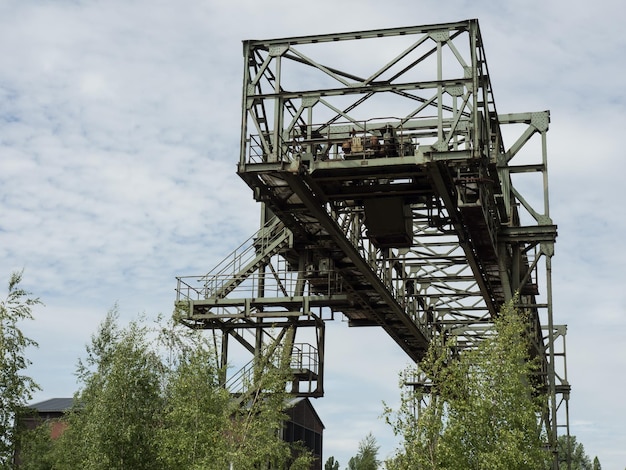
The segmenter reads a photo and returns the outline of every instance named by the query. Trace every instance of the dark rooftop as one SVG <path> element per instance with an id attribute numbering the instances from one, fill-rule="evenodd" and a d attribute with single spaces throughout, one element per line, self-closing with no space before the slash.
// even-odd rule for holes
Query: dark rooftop
<path id="1" fill-rule="evenodd" d="M 73 398 L 54 398 L 31 404 L 27 407 L 33 409 L 39 412 L 64 412 L 71 408 L 73 402 Z"/>

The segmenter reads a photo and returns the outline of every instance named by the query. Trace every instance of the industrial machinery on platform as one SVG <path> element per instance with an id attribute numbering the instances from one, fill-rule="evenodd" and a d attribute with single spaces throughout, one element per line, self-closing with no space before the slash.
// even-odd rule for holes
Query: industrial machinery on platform
<path id="1" fill-rule="evenodd" d="M 553 323 L 551 266 L 557 229 L 549 214 L 546 140 L 550 119 L 549 111 L 498 114 L 477 21 L 265 40 L 244 40 L 244 72 L 239 173 L 261 206 L 261 228 L 208 274 L 178 278 L 177 299 L 182 321 L 191 327 L 209 329 L 220 335 L 220 361 L 226 367 L 233 340 L 251 355 L 250 364 L 223 380 L 229 387 L 240 386 L 262 349 L 279 345 L 291 352 L 294 395 L 319 398 L 324 392 L 324 323 L 341 315 L 352 327 L 375 326 L 385 331 L 412 360 L 419 363 L 432 339 L 440 335 L 454 336 L 456 353 L 476 346 L 489 332 L 501 306 L 519 292 L 519 307 L 531 314 L 532 355 L 541 361 L 541 381 L 549 398 L 543 418 L 550 445 L 554 450 L 559 426 L 568 428 L 565 327 Z"/>

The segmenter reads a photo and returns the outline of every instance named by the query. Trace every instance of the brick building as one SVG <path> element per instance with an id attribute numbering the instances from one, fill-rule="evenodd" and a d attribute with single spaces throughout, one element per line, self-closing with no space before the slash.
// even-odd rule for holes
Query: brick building
<path id="1" fill-rule="evenodd" d="M 305 447 L 311 451 L 316 459 L 310 470 L 322 470 L 322 441 L 324 426 L 308 398 L 294 398 L 288 402 L 286 414 L 289 418 L 285 423 L 282 436 L 283 440 L 290 443 L 300 441 L 304 443 Z M 29 429 L 33 429 L 44 422 L 52 421 L 51 434 L 52 439 L 59 437 L 67 427 L 66 423 L 61 419 L 71 407 L 73 402 L 73 398 L 54 398 L 29 405 L 33 412 L 21 418 L 23 425 Z"/>

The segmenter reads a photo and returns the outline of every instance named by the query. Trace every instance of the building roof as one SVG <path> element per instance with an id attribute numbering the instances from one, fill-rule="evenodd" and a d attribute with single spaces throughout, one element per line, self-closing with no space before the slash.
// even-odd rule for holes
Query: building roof
<path id="1" fill-rule="evenodd" d="M 295 397 L 287 400 L 287 404 L 288 408 L 294 407 L 300 403 L 304 402 L 306 406 L 310 409 L 317 420 L 324 429 L 326 429 L 322 421 L 314 407 L 309 398 L 303 397 Z"/>
<path id="2" fill-rule="evenodd" d="M 28 405 L 27 407 L 35 410 L 40 413 L 53 412 L 65 412 L 71 408 L 73 403 L 73 398 L 53 398 Z M 300 397 L 295 397 L 286 401 L 288 409 L 289 408 L 293 407 L 302 402 L 305 402 L 307 406 L 311 409 L 319 422 L 324 427 L 323 423 L 309 399 Z"/>
<path id="3" fill-rule="evenodd" d="M 73 403 L 73 398 L 54 398 L 28 405 L 27 407 L 35 410 L 40 413 L 45 412 L 64 412 L 70 409 Z"/>

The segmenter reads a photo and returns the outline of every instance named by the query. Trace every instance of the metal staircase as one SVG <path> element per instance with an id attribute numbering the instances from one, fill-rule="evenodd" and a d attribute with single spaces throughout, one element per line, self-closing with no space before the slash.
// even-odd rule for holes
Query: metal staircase
<path id="1" fill-rule="evenodd" d="M 309 396 L 313 396 L 314 390 L 310 387 L 316 383 L 319 377 L 319 364 L 317 361 L 317 352 L 313 346 L 307 343 L 293 344 L 291 359 L 289 366 L 292 378 L 288 392 L 289 391 L 299 395 Z M 224 386 L 234 396 L 243 397 L 252 389 L 254 389 L 256 368 L 258 366 L 256 358 L 254 358 L 240 368 L 225 381 Z M 300 386 L 301 382 L 309 388 L 304 389 Z M 270 363 L 269 367 L 275 367 L 276 365 Z"/>
<path id="2" fill-rule="evenodd" d="M 198 294 L 206 299 L 211 298 L 216 299 L 223 298 L 242 284 L 252 274 L 262 266 L 267 264 L 272 257 L 288 248 L 292 240 L 290 231 L 277 219 L 272 219 L 268 224 L 243 243 L 211 271 L 197 280 L 203 285 Z"/>

